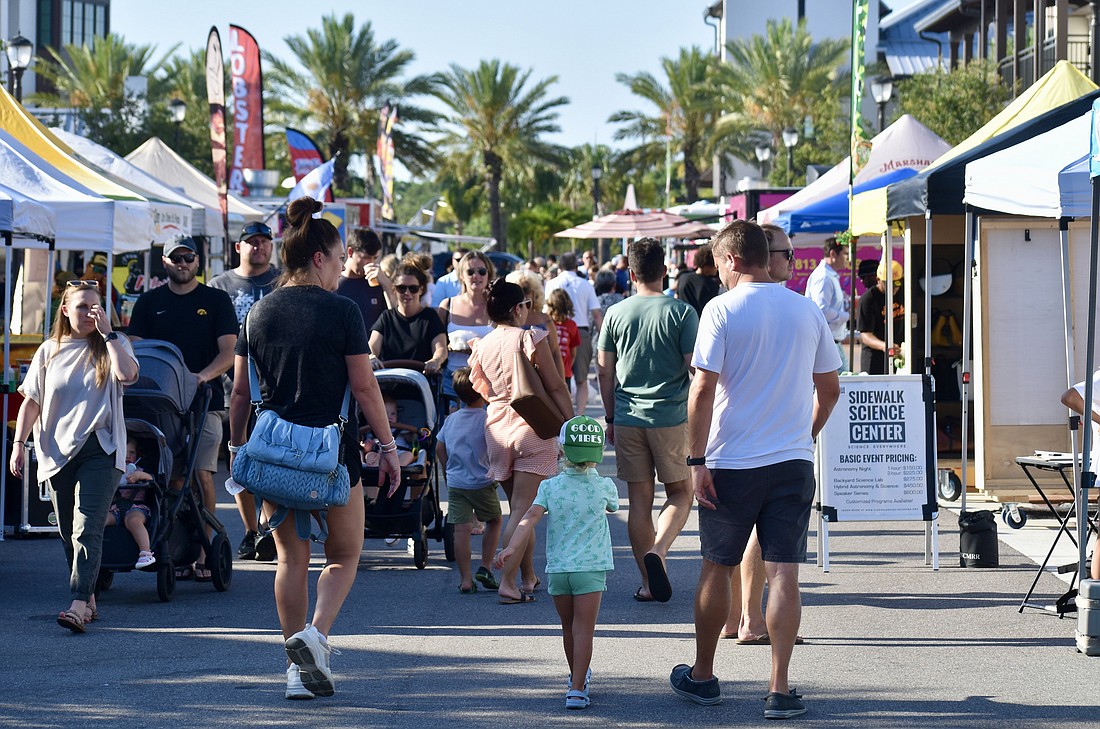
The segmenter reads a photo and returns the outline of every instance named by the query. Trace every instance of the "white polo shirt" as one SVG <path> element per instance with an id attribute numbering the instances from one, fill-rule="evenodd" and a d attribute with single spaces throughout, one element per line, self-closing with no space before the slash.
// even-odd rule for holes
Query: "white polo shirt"
<path id="1" fill-rule="evenodd" d="M 573 304 L 574 312 L 573 320 L 579 328 L 587 328 L 591 327 L 590 312 L 600 308 L 598 299 L 595 293 L 593 285 L 588 280 L 577 275 L 575 271 L 564 271 L 546 284 L 545 292 L 547 299 L 552 291 L 559 288 L 564 289 L 569 296 Z"/>

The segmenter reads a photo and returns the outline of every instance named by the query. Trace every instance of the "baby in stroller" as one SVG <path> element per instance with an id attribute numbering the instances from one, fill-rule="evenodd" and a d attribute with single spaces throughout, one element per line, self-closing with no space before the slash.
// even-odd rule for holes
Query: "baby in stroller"
<path id="1" fill-rule="evenodd" d="M 127 441 L 127 449 L 126 456 L 127 470 L 120 480 L 119 488 L 107 515 L 106 528 L 122 523 L 130 533 L 139 549 L 139 557 L 135 565 L 137 569 L 149 567 L 157 561 L 151 549 L 150 536 L 147 527 L 152 512 L 146 504 L 147 488 L 125 488 L 132 485 L 153 480 L 153 476 L 142 469 L 138 463 L 138 444 L 132 436 Z"/>
<path id="2" fill-rule="evenodd" d="M 414 450 L 417 444 L 418 429 L 413 426 L 398 422 L 398 402 L 391 394 L 384 394 L 383 398 L 391 430 L 391 434 L 397 446 L 399 463 L 402 468 L 411 464 L 417 459 Z M 381 441 L 370 432 L 369 426 L 365 426 L 359 430 L 361 439 L 360 446 L 363 454 L 362 465 L 377 468 L 379 464 L 381 445 Z"/>

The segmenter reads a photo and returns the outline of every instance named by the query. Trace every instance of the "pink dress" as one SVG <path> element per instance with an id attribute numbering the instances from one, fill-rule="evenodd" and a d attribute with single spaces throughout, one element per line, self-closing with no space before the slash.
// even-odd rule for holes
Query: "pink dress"
<path id="1" fill-rule="evenodd" d="M 545 476 L 555 475 L 558 471 L 559 444 L 556 438 L 542 440 L 511 406 L 513 358 L 522 340 L 525 354 L 530 358 L 537 343 L 549 335 L 546 331 L 537 329 L 525 330 L 510 326 L 499 326 L 476 343 L 469 360 L 473 387 L 488 401 L 486 440 L 490 465 L 489 478 L 500 481 L 510 479 L 515 471 Z"/>

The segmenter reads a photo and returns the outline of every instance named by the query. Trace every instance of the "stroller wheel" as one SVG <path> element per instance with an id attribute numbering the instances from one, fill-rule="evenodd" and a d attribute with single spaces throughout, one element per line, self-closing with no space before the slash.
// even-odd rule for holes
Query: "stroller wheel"
<path id="1" fill-rule="evenodd" d="M 425 527 L 421 526 L 413 538 L 414 540 L 414 563 L 417 569 L 425 569 L 427 565 L 427 557 L 428 553 L 427 536 Z"/>
<path id="2" fill-rule="evenodd" d="M 233 556 L 231 547 L 225 535 L 217 534 L 212 542 L 210 552 L 215 556 L 212 560 L 208 554 L 207 565 L 210 570 L 213 584 L 217 591 L 222 592 L 228 590 L 232 579 Z"/>
<path id="3" fill-rule="evenodd" d="M 98 596 L 102 592 L 108 591 L 113 584 L 114 573 L 110 570 L 101 568 L 98 574 L 94 591 L 95 595 Z"/>
<path id="4" fill-rule="evenodd" d="M 175 576 L 175 566 L 170 558 L 158 562 L 157 567 L 157 591 L 158 597 L 162 602 L 166 602 L 170 601 L 174 590 L 176 581 Z"/>
<path id="5" fill-rule="evenodd" d="M 442 535 L 445 557 L 448 562 L 456 562 L 456 557 L 454 547 L 454 525 L 446 522 L 445 521 L 442 530 Z"/>

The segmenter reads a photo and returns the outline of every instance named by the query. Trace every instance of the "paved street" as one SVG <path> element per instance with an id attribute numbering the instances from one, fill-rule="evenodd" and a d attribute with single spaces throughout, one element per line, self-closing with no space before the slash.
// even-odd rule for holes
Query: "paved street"
<path id="1" fill-rule="evenodd" d="M 553 603 L 542 589 L 534 605 L 498 606 L 494 593 L 458 594 L 458 574 L 443 559 L 441 546 L 433 542 L 429 568 L 418 572 L 403 547 L 368 541 L 358 579 L 333 634 L 337 695 L 306 703 L 283 699 L 284 659 L 271 593 L 273 565 L 237 562 L 230 591 L 217 594 L 209 584 L 179 583 L 172 603 L 158 603 L 153 574 L 121 574 L 101 602 L 102 618 L 84 635 L 71 635 L 53 622 L 68 600 L 63 558 L 57 539 L 10 540 L 0 543 L 0 633 L 10 665 L 0 689 L 0 727 L 227 727 L 251 726 L 414 727 L 459 723 L 469 726 L 717 726 L 762 724 L 769 649 L 722 643 L 717 664 L 725 701 L 716 707 L 699 707 L 673 696 L 667 680 L 672 665 L 693 660 L 692 594 L 698 571 L 696 520 L 693 515 L 668 564 L 676 595 L 668 605 L 636 603 L 631 597 L 638 583 L 625 532 L 625 486 L 620 483 L 623 511 L 611 517 L 617 569 L 609 580 L 595 646 L 592 708 L 567 714 L 563 702 L 566 671 Z M 832 532 L 832 570 L 824 575 L 811 561 L 803 567 L 805 645 L 796 649 L 791 678 L 810 708 L 799 724 L 828 726 L 1095 727 L 1100 716 L 1100 659 L 1087 659 L 1073 650 L 1074 622 L 1016 608 L 1036 569 L 1025 558 L 1002 543 L 999 570 L 959 569 L 955 517 L 943 512 L 942 567 L 937 574 L 923 564 L 923 530 L 920 524 L 840 524 Z M 243 532 L 224 491 L 218 514 L 230 527 L 234 546 Z M 1044 575 L 1039 592 L 1049 600 L 1065 591 L 1064 583 Z M 1050 529 L 1038 519 L 1025 529 Z M 613 473 L 612 457 L 602 467 Z"/>

